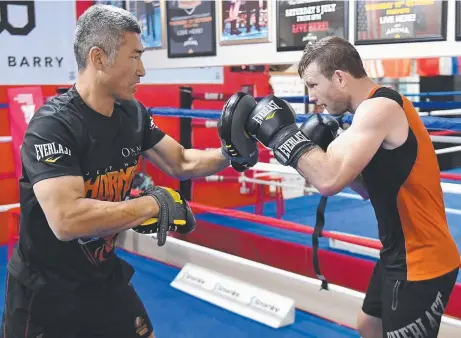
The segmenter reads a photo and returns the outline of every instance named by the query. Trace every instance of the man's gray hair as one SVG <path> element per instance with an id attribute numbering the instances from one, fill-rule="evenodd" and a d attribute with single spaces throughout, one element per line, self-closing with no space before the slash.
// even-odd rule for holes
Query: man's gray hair
<path id="1" fill-rule="evenodd" d="M 98 47 L 108 54 L 109 61 L 113 64 L 120 46 L 122 43 L 123 33 L 128 32 L 141 33 L 140 25 L 134 16 L 129 12 L 121 8 L 109 5 L 93 5 L 82 14 L 77 22 L 74 41 L 74 52 L 79 72 L 85 69 L 88 55 L 91 48 Z"/>

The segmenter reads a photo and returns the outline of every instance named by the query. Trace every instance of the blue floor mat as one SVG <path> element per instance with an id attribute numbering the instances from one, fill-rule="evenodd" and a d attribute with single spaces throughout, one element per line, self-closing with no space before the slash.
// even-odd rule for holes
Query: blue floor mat
<path id="1" fill-rule="evenodd" d="M 171 287 L 170 282 L 178 275 L 179 269 L 145 258 L 131 254 L 123 250 L 117 249 L 117 254 L 135 267 L 136 271 L 132 281 L 145 305 L 155 330 L 156 338 L 247 338 L 261 337 L 270 338 L 287 338 L 316 337 L 321 338 L 360 337 L 357 333 L 353 330 L 301 311 L 296 311 L 295 324 L 279 329 L 274 329 L 254 321 L 238 315 L 188 295 Z M 0 299 L 4 300 L 6 267 L 6 247 L 2 246 L 0 250 Z M 2 312 L 5 304 L 0 301 L 0 308 Z"/>

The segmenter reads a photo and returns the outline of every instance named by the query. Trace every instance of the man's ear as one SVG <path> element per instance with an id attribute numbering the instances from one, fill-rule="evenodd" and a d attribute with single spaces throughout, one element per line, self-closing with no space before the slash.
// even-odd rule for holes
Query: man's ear
<path id="1" fill-rule="evenodd" d="M 347 79 L 346 74 L 344 71 L 340 70 L 336 70 L 333 76 L 333 77 L 337 83 L 340 87 L 344 87 L 346 85 Z"/>
<path id="2" fill-rule="evenodd" d="M 89 55 L 89 59 L 88 61 L 92 63 L 92 64 L 97 70 L 101 70 L 107 65 L 108 61 L 106 53 L 100 48 L 98 47 L 92 47 L 90 50 Z"/>

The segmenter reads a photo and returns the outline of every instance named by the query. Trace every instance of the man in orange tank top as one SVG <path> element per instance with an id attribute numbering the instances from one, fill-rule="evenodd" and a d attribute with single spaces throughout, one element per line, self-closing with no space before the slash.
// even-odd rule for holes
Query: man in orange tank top
<path id="1" fill-rule="evenodd" d="M 299 64 L 299 74 L 308 88 L 310 100 L 325 108 L 332 116 L 340 116 L 346 112 L 355 114 L 352 125 L 337 136 L 338 125 L 333 117 L 315 115 L 298 128 L 295 122 L 295 114 L 287 102 L 272 95 L 262 99 L 250 114 L 245 126 L 246 132 L 274 151 L 275 158 L 282 164 L 292 166 L 324 196 L 334 195 L 349 186 L 372 203 L 376 216 L 382 249 L 367 291 L 362 310 L 358 317 L 357 328 L 362 337 L 436 337 L 439 331 L 440 322 L 459 271 L 460 255 L 447 223 L 437 159 L 428 131 L 409 100 L 394 90 L 378 86 L 365 72 L 360 56 L 352 44 L 338 37 L 327 37 L 305 48 Z"/>

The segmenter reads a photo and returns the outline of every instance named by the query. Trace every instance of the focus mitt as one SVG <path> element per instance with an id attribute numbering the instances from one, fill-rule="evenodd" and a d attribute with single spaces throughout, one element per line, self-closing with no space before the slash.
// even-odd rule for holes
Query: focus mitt
<path id="1" fill-rule="evenodd" d="M 222 152 L 231 162 L 234 169 L 238 171 L 244 171 L 249 168 L 254 166 L 258 162 L 259 156 L 259 151 L 257 145 L 257 141 L 248 135 L 245 131 L 245 124 L 250 114 L 256 106 L 256 102 L 254 98 L 246 93 L 239 92 L 231 96 L 231 97 L 226 103 L 222 111 L 221 117 L 218 122 L 218 134 L 220 138 L 222 147 Z"/>
<path id="2" fill-rule="evenodd" d="M 159 206 L 159 212 L 158 217 L 152 217 L 140 225 L 133 228 L 133 231 L 144 234 L 158 233 L 158 246 L 162 246 L 165 244 L 168 231 L 174 231 L 182 234 L 186 234 L 191 232 L 195 229 L 196 221 L 194 216 L 187 202 L 181 193 L 170 188 L 156 186 L 151 189 L 149 189 L 140 194 L 139 197 L 146 196 L 151 196 L 156 200 Z"/>

